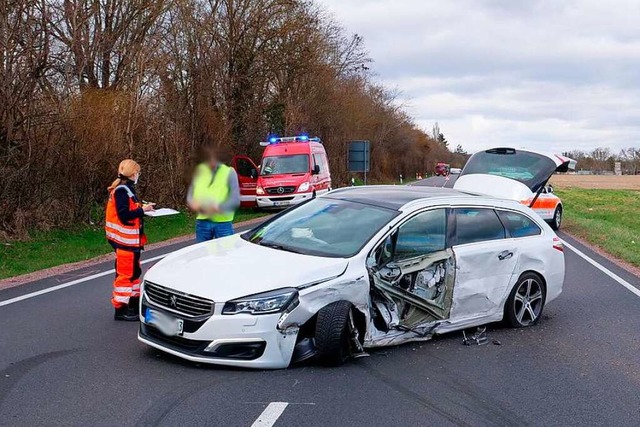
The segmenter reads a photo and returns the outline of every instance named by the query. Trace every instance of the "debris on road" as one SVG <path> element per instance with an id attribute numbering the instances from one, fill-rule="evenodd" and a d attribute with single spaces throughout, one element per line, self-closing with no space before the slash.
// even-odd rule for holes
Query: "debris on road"
<path id="1" fill-rule="evenodd" d="M 478 327 L 475 333 L 469 337 L 467 337 L 466 331 L 462 331 L 463 335 L 463 339 L 462 343 L 467 346 L 476 345 L 484 345 L 488 343 L 488 338 L 486 335 L 486 327 Z"/>

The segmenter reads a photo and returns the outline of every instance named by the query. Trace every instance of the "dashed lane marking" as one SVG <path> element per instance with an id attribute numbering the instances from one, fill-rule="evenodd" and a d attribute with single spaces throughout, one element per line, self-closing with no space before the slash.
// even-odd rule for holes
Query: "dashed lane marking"
<path id="1" fill-rule="evenodd" d="M 269 427 L 273 426 L 278 419 L 282 414 L 288 405 L 288 402 L 271 402 L 260 415 L 253 423 L 250 427 Z"/>

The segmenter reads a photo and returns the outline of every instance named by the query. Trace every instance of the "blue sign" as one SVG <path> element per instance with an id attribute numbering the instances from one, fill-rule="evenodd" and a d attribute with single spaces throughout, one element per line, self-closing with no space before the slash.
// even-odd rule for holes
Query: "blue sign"
<path id="1" fill-rule="evenodd" d="M 348 168 L 349 172 L 369 172 L 370 166 L 370 145 L 369 141 L 352 141 L 349 143 L 348 160 Z"/>

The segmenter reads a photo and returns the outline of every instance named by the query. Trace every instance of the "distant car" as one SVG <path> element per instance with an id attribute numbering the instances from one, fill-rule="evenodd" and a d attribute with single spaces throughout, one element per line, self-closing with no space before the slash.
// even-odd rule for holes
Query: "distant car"
<path id="1" fill-rule="evenodd" d="M 459 168 L 450 168 L 450 172 L 449 173 L 453 175 L 459 175 L 461 173 L 461 169 Z"/>
<path id="2" fill-rule="evenodd" d="M 435 171 L 435 175 L 438 176 L 447 176 L 450 171 L 450 165 L 443 162 L 440 162 L 436 164 Z"/>
<path id="3" fill-rule="evenodd" d="M 442 188 L 398 186 L 340 188 L 287 210 L 246 233 L 190 246 L 167 256 L 148 271 L 143 280 L 139 341 L 189 361 L 241 367 L 264 368 L 285 368 L 292 363 L 314 358 L 335 366 L 372 348 L 427 340 L 438 334 L 459 330 L 505 319 L 514 328 L 536 325 L 546 304 L 561 295 L 565 269 L 562 243 L 548 225 L 529 208 L 517 202 Z"/>
<path id="4" fill-rule="evenodd" d="M 560 229 L 563 215 L 563 207 L 561 199 L 553 193 L 553 187 L 547 184 L 551 175 L 556 172 L 565 172 L 575 168 L 576 161 L 563 156 L 530 150 L 507 148 L 494 148 L 476 153 L 468 160 L 453 188 L 465 191 L 471 191 L 498 197 L 505 197 L 519 201 L 523 204 L 529 206 L 555 230 Z"/>

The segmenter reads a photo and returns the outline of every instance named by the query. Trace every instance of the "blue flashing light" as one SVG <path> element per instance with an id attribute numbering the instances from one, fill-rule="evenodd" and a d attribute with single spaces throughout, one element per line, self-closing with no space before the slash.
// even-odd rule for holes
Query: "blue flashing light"
<path id="1" fill-rule="evenodd" d="M 270 143 L 276 143 L 278 139 L 277 137 L 270 137 L 269 140 Z"/>
<path id="2" fill-rule="evenodd" d="M 301 135 L 300 137 L 299 135 L 299 139 L 302 141 L 307 141 L 309 139 L 307 135 Z"/>

